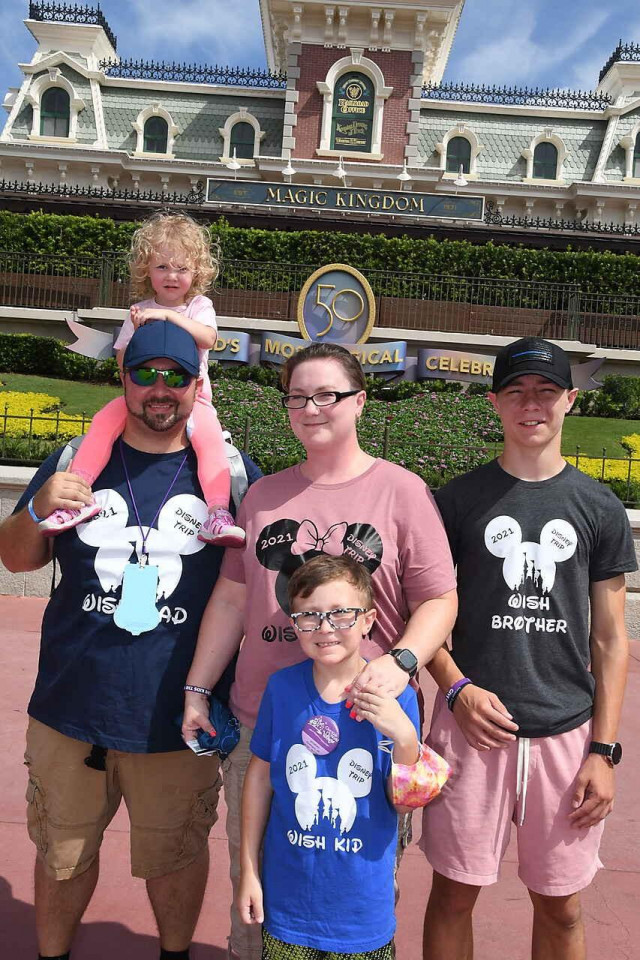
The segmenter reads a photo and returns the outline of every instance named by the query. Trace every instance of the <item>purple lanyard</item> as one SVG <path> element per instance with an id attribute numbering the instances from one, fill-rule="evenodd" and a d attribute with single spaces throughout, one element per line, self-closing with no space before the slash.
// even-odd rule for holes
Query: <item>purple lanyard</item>
<path id="1" fill-rule="evenodd" d="M 141 555 L 139 559 L 140 566 L 144 566 L 148 560 L 148 553 L 146 547 L 146 542 L 150 532 L 154 526 L 158 517 L 170 494 L 188 457 L 188 449 L 185 454 L 151 522 L 148 527 L 146 535 L 143 532 L 143 528 L 133 491 L 125 459 L 122 438 L 119 441 L 119 450 L 125 476 L 131 500 L 142 538 Z"/>

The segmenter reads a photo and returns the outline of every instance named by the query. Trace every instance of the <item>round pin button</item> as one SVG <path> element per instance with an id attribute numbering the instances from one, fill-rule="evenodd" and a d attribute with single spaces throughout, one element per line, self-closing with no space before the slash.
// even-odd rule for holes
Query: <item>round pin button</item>
<path id="1" fill-rule="evenodd" d="M 338 726 L 332 718 L 322 715 L 316 715 L 309 719 L 305 724 L 302 730 L 302 742 L 313 755 L 323 756 L 329 754 L 337 747 L 340 737 Z"/>

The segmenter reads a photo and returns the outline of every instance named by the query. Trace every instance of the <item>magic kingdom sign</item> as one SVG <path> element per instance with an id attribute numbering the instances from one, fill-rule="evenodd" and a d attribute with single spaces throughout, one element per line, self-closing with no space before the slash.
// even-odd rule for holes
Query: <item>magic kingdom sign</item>
<path id="1" fill-rule="evenodd" d="M 223 180 L 208 178 L 207 183 L 206 202 L 212 204 L 260 206 L 270 208 L 285 208 L 366 213 L 372 215 L 405 215 L 415 217 L 449 219 L 482 220 L 484 216 L 484 197 L 429 194 L 406 191 L 393 191 L 340 187 L 332 187 L 286 184 L 276 182 Z"/>

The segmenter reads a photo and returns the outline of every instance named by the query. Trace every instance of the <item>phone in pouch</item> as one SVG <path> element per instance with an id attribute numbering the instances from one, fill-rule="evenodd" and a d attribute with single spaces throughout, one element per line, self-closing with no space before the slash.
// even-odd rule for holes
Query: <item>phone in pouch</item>
<path id="1" fill-rule="evenodd" d="M 214 755 L 214 751 L 201 746 L 197 739 L 193 738 L 195 739 L 185 741 L 186 745 L 193 751 L 196 756 L 210 756 Z"/>

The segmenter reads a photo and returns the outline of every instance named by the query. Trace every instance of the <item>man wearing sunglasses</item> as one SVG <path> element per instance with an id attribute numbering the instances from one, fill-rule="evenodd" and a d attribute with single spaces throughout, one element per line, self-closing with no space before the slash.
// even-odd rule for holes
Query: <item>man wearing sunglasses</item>
<path id="1" fill-rule="evenodd" d="M 25 759 L 29 771 L 27 827 L 37 850 L 35 873 L 36 921 L 40 958 L 67 958 L 75 932 L 98 880 L 98 856 L 103 834 L 123 798 L 131 819 L 131 874 L 145 880 L 160 934 L 160 957 L 185 959 L 200 910 L 208 872 L 208 833 L 215 820 L 220 782 L 217 757 L 197 757 L 185 747 L 176 722 L 182 710 L 184 681 L 192 658 L 203 610 L 218 576 L 223 551 L 198 541 L 198 528 L 208 516 L 186 427 L 197 391 L 199 363 L 196 342 L 182 327 L 161 320 L 142 325 L 134 334 L 124 355 L 124 390 L 128 412 L 124 434 L 115 442 L 109 463 L 90 490 L 79 476 L 58 469 L 58 450 L 38 470 L 11 516 L 0 527 L 0 558 L 14 572 L 39 569 L 55 555 L 62 575 L 44 614 L 38 675 L 30 705 Z M 50 540 L 38 526 L 54 509 L 78 509 L 93 494 L 101 510 L 96 516 Z M 245 457 L 248 482 L 258 478 L 258 468 Z"/>

